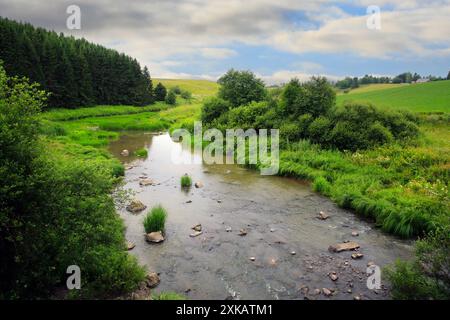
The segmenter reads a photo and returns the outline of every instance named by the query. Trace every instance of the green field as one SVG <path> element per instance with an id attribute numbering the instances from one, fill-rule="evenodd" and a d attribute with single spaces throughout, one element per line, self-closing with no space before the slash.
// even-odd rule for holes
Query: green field
<path id="1" fill-rule="evenodd" d="M 159 82 L 168 88 L 172 88 L 177 86 L 184 90 L 190 91 L 193 95 L 193 96 L 198 98 L 202 98 L 215 95 L 218 91 L 219 86 L 216 82 L 205 80 L 195 80 L 173 79 L 152 79 L 155 87 Z"/>
<path id="2" fill-rule="evenodd" d="M 352 91 L 346 94 L 338 94 L 337 99 L 338 106 L 347 101 L 360 102 L 369 102 L 381 108 L 402 109 L 406 109 L 415 112 L 423 112 L 428 113 L 441 112 L 450 113 L 450 80 L 445 81 L 439 81 L 420 84 L 400 85 L 375 85 L 363 87 Z"/>

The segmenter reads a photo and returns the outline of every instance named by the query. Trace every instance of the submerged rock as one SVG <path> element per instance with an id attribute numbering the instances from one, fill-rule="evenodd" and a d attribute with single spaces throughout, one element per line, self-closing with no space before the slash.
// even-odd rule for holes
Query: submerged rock
<path id="1" fill-rule="evenodd" d="M 204 186 L 202 182 L 195 182 L 194 186 L 196 187 L 194 188 L 202 188 Z"/>
<path id="2" fill-rule="evenodd" d="M 241 229 L 239 233 L 240 236 L 246 236 L 248 232 L 247 231 L 246 229 Z"/>
<path id="3" fill-rule="evenodd" d="M 328 297 L 332 295 L 332 291 L 330 289 L 326 288 L 322 288 L 322 291 L 324 295 Z"/>
<path id="4" fill-rule="evenodd" d="M 322 211 L 320 211 L 318 216 L 316 217 L 321 220 L 325 220 L 329 218 L 329 215 Z"/>
<path id="5" fill-rule="evenodd" d="M 343 251 L 354 250 L 360 247 L 358 243 L 351 241 L 344 243 L 340 243 L 333 245 L 330 246 L 328 250 L 331 252 L 339 252 Z"/>
<path id="6" fill-rule="evenodd" d="M 192 229 L 198 232 L 202 231 L 202 226 L 201 224 L 197 224 L 190 229 Z"/>
<path id="7" fill-rule="evenodd" d="M 338 276 L 336 272 L 331 272 L 329 275 L 330 279 L 333 281 L 334 281 L 338 280 Z"/>
<path id="8" fill-rule="evenodd" d="M 128 251 L 133 249 L 135 246 L 136 245 L 132 242 L 128 241 L 127 244 L 127 249 Z"/>
<path id="9" fill-rule="evenodd" d="M 191 234 L 190 233 L 190 237 L 196 237 L 202 234 L 204 232 L 200 231 L 197 231 L 195 232 Z"/>
<path id="10" fill-rule="evenodd" d="M 159 285 L 160 281 L 160 278 L 157 273 L 153 272 L 151 272 L 146 276 L 145 281 L 146 286 L 150 288 L 154 288 Z"/>
<path id="11" fill-rule="evenodd" d="M 135 199 L 131 201 L 129 205 L 126 206 L 126 210 L 133 213 L 137 213 L 142 211 L 146 209 L 147 207 L 147 206 L 143 204 L 140 200 L 136 199 Z"/>
<path id="12" fill-rule="evenodd" d="M 129 151 L 127 149 L 123 149 L 125 150 L 122 150 L 121 155 L 124 156 L 129 156 Z"/>
<path id="13" fill-rule="evenodd" d="M 154 180 L 147 178 L 140 180 L 139 184 L 140 186 L 144 186 L 155 185 L 155 184 Z"/>
<path id="14" fill-rule="evenodd" d="M 356 231 L 354 231 L 350 234 L 355 237 L 360 235 L 359 234 L 357 231 Z"/>
<path id="15" fill-rule="evenodd" d="M 158 232 L 153 232 L 146 234 L 146 241 L 152 243 L 159 243 L 165 240 L 164 236 L 163 236 L 161 231 L 156 231 Z"/>
<path id="16" fill-rule="evenodd" d="M 357 259 L 361 259 L 364 255 L 361 253 L 353 253 L 351 256 L 351 258 L 356 260 Z"/>

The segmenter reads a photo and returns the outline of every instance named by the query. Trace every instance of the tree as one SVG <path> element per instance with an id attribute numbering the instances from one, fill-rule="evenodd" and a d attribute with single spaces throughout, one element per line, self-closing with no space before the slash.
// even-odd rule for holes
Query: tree
<path id="1" fill-rule="evenodd" d="M 213 97 L 207 100 L 206 100 L 202 108 L 201 116 L 201 120 L 206 123 L 210 123 L 215 119 L 219 117 L 223 114 L 230 110 L 231 106 L 229 102 L 217 97 Z"/>
<path id="2" fill-rule="evenodd" d="M 165 101 L 166 96 L 167 94 L 167 90 L 165 86 L 160 82 L 159 82 L 155 88 L 154 91 L 155 100 L 158 101 Z"/>
<path id="3" fill-rule="evenodd" d="M 165 99 L 165 102 L 170 105 L 175 105 L 176 103 L 176 95 L 174 91 L 173 90 L 169 90 L 169 91 Z"/>
<path id="4" fill-rule="evenodd" d="M 446 79 L 449 80 L 450 80 L 450 71 L 449 71 Z"/>
<path id="5" fill-rule="evenodd" d="M 256 77 L 251 71 L 238 71 L 231 69 L 217 81 L 221 85 L 218 96 L 223 99 L 230 102 L 233 107 L 247 104 L 253 101 L 257 102 L 265 99 L 267 93 L 265 87 L 264 82 Z"/>

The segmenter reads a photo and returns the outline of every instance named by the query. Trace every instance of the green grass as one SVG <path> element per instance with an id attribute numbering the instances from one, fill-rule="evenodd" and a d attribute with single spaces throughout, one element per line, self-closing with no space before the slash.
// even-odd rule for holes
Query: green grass
<path id="1" fill-rule="evenodd" d="M 136 114 L 146 112 L 154 112 L 164 110 L 169 108 L 169 106 L 163 103 L 156 103 L 153 105 L 141 107 L 129 106 L 102 106 L 88 107 L 76 109 L 55 109 L 42 113 L 41 117 L 46 120 L 59 121 L 64 121 L 75 120 L 92 117 L 101 117 L 117 115 L 123 115 Z"/>
<path id="2" fill-rule="evenodd" d="M 374 91 L 381 90 L 385 89 L 396 88 L 409 85 L 410 84 L 397 84 L 387 83 L 385 84 L 375 84 L 361 85 L 360 87 L 353 89 L 349 89 L 348 93 L 352 94 L 357 93 L 361 93 Z M 343 94 L 345 95 L 344 90 L 340 90 L 337 95 Z"/>
<path id="3" fill-rule="evenodd" d="M 143 148 L 137 150 L 134 152 L 134 156 L 135 155 L 139 157 L 146 157 L 148 156 L 148 152 L 147 149 Z"/>
<path id="4" fill-rule="evenodd" d="M 194 98 L 202 98 L 215 95 L 218 91 L 219 86 L 216 82 L 205 80 L 198 80 L 176 79 L 153 79 L 153 83 L 155 87 L 159 82 L 169 89 L 178 86 L 181 90 L 186 90 L 192 93 Z"/>
<path id="5" fill-rule="evenodd" d="M 347 94 L 341 94 L 337 96 L 337 102 L 339 106 L 346 101 L 361 102 L 369 102 L 381 108 L 400 109 L 406 109 L 415 112 L 433 113 L 440 112 L 450 113 L 450 80 L 445 81 L 438 81 L 420 84 L 403 85 L 391 88 L 382 87 L 378 90 L 365 90 L 363 88 L 352 91 Z"/>
<path id="6" fill-rule="evenodd" d="M 152 299 L 155 300 L 186 300 L 188 299 L 184 296 L 180 294 L 173 292 L 163 292 L 158 294 L 152 295 Z"/>
<path id="7" fill-rule="evenodd" d="M 151 209 L 151 210 L 146 216 L 143 221 L 145 232 L 148 233 L 160 231 L 164 232 L 165 226 L 165 222 L 167 217 L 167 213 L 165 209 L 161 206 L 156 206 Z"/>
<path id="8" fill-rule="evenodd" d="M 188 175 L 183 175 L 180 180 L 181 184 L 181 187 L 184 188 L 188 188 L 192 186 L 192 180 L 190 176 Z"/>

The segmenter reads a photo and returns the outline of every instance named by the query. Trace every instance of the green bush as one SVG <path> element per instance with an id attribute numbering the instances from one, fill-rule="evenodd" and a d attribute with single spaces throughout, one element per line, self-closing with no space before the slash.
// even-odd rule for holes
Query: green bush
<path id="1" fill-rule="evenodd" d="M 173 90 L 169 90 L 165 99 L 165 102 L 170 105 L 175 105 L 176 103 L 176 95 L 174 91 Z"/>
<path id="2" fill-rule="evenodd" d="M 437 299 L 446 300 L 450 299 L 450 228 L 443 228 L 431 233 L 427 238 L 417 241 L 415 247 L 415 259 L 411 262 L 406 262 L 398 261 L 392 266 L 388 267 L 385 271 L 392 286 L 392 295 L 394 299 L 421 299 L 419 300 Z"/>
<path id="3" fill-rule="evenodd" d="M 186 90 L 183 90 L 180 95 L 183 99 L 187 100 L 191 100 L 192 98 L 192 93 Z"/>
<path id="4" fill-rule="evenodd" d="M 332 124 L 330 120 L 324 116 L 321 116 L 312 121 L 308 128 L 308 135 L 310 139 L 314 142 L 321 144 L 325 144 L 328 142 L 329 136 L 329 131 Z"/>
<path id="5" fill-rule="evenodd" d="M 167 217 L 167 213 L 165 209 L 161 206 L 156 206 L 151 209 L 151 210 L 146 216 L 143 221 L 145 232 L 148 233 L 160 231 L 164 232 L 165 228 L 165 222 Z"/>
<path id="6" fill-rule="evenodd" d="M 184 188 L 188 188 L 192 186 L 192 180 L 190 176 L 186 174 L 181 177 L 181 187 Z"/>
<path id="7" fill-rule="evenodd" d="M 180 294 L 173 292 L 161 292 L 163 293 L 156 294 L 152 296 L 152 299 L 155 300 L 187 300 L 186 297 Z"/>
<path id="8" fill-rule="evenodd" d="M 39 111 L 44 102 L 45 94 L 36 87 L 16 78 L 7 78 L 0 66 L 0 201 L 1 205 L 0 232 L 0 299 L 29 299 L 48 298 L 57 286 L 64 284 L 67 278 L 66 270 L 69 265 L 78 265 L 82 273 L 82 288 L 75 293 L 81 297 L 104 297 L 133 290 L 144 277 L 144 270 L 123 249 L 125 240 L 123 222 L 117 214 L 111 196 L 115 181 L 110 168 L 104 167 L 105 161 L 87 161 L 88 155 L 82 160 L 64 157 L 44 146 L 38 135 L 40 131 Z"/>
<path id="9" fill-rule="evenodd" d="M 207 124 L 218 118 L 229 110 L 231 106 L 230 106 L 229 102 L 226 101 L 220 98 L 214 97 L 207 99 L 204 103 L 202 107 L 201 116 L 201 120 L 205 123 Z"/>
<path id="10" fill-rule="evenodd" d="M 264 84 L 262 80 L 257 78 L 251 71 L 239 71 L 231 69 L 217 81 L 221 85 L 219 89 L 218 97 L 229 102 L 234 107 L 248 104 L 252 102 L 258 102 L 263 100 L 266 98 L 267 92 Z"/>

